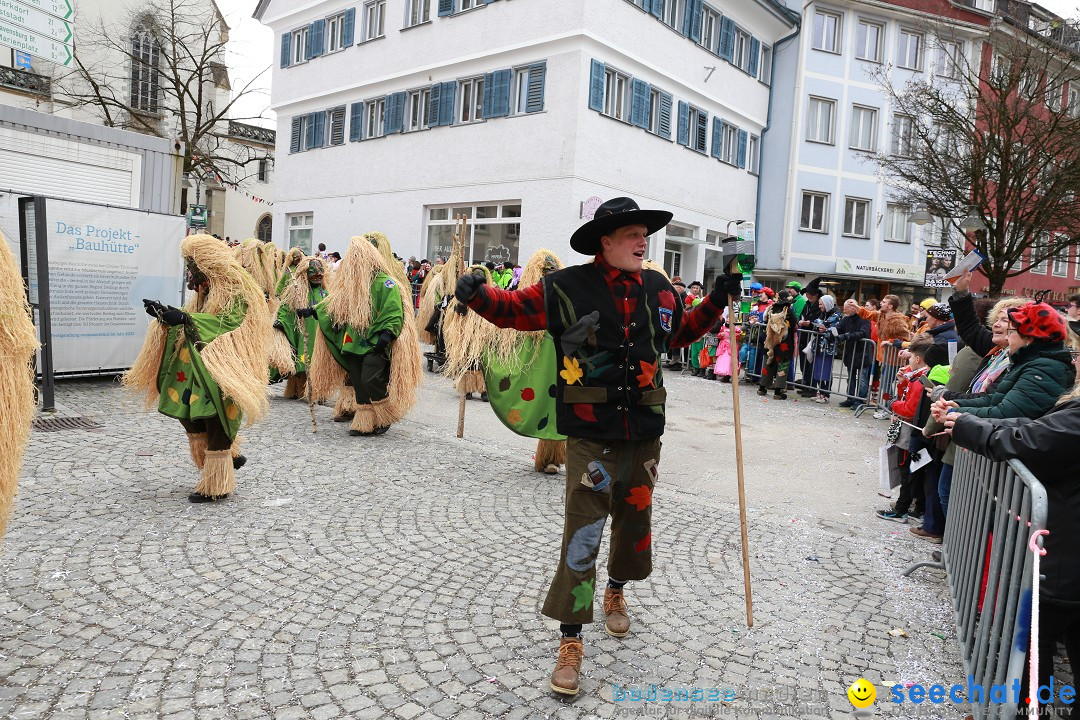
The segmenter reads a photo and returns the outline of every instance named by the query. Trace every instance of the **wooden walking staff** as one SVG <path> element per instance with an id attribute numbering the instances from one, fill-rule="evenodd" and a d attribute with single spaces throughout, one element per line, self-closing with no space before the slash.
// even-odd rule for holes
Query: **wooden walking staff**
<path id="1" fill-rule="evenodd" d="M 456 280 L 461 278 L 468 271 L 464 256 L 464 240 L 467 220 L 465 214 L 460 214 L 454 217 L 458 223 L 456 232 L 453 237 L 453 246 L 451 255 L 459 260 L 457 267 L 453 268 L 455 275 L 455 284 L 451 287 L 456 287 Z M 465 393 L 461 393 L 459 397 L 459 408 L 457 430 L 456 437 L 463 438 L 466 403 Z"/>
<path id="2" fill-rule="evenodd" d="M 742 444 L 738 370 L 732 374 L 733 405 L 739 505 L 743 572 L 747 623 L 748 627 L 753 627 L 752 600 L 748 547 L 748 539 Z M 739 354 L 738 341 L 735 329 L 735 317 L 738 298 L 733 300 L 729 299 L 728 318 L 729 340 L 731 357 L 737 365 Z M 728 271 L 731 275 L 740 271 L 737 253 L 732 260 Z"/>

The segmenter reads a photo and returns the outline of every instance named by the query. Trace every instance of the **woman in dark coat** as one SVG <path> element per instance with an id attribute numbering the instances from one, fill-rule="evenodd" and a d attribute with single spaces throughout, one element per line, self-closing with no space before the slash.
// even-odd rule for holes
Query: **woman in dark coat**
<path id="1" fill-rule="evenodd" d="M 1041 559 L 1040 610 L 1039 684 L 1048 684 L 1053 669 L 1056 644 L 1060 639 L 1064 644 L 1075 675 L 1080 654 L 1080 525 L 1075 521 L 1080 515 L 1080 455 L 1077 451 L 1077 442 L 1080 437 L 1080 382 L 1046 414 L 1036 419 L 1020 418 L 997 419 L 983 418 L 966 413 L 951 413 L 945 417 L 945 426 L 957 445 L 982 454 L 995 461 L 1019 459 L 1045 487 L 1048 501 L 1047 534 L 1043 539 L 1046 556 Z M 1073 366 L 1080 376 L 1080 352 L 1072 350 Z"/>

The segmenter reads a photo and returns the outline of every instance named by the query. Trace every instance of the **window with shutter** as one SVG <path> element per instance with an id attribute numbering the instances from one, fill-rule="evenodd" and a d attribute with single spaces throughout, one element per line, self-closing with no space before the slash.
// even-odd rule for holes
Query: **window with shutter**
<path id="1" fill-rule="evenodd" d="M 326 19 L 318 19 L 311 24 L 309 48 L 309 59 L 323 55 L 325 50 L 325 44 Z"/>
<path id="2" fill-rule="evenodd" d="M 363 112 L 364 102 L 353 102 L 350 107 L 349 140 L 353 142 L 359 141 L 362 137 Z"/>
<path id="3" fill-rule="evenodd" d="M 318 148 L 324 147 L 326 143 L 325 132 L 327 113 L 321 111 L 313 114 L 314 134 L 314 142 L 313 147 Z"/>
<path id="4" fill-rule="evenodd" d="M 605 88 L 606 68 L 605 64 L 597 60 L 591 59 L 589 95 L 589 108 L 598 112 L 604 112 L 605 100 L 604 96 Z"/>
<path id="5" fill-rule="evenodd" d="M 544 100 L 546 77 L 546 63 L 538 63 L 531 65 L 528 69 L 527 98 L 524 109 L 525 113 L 539 112 L 544 109 Z"/>
<path id="6" fill-rule="evenodd" d="M 751 36 L 749 52 L 749 59 L 747 69 L 748 74 L 756 79 L 758 76 L 759 62 L 761 51 L 761 42 L 756 38 Z"/>
<path id="7" fill-rule="evenodd" d="M 689 146 L 690 138 L 690 106 L 685 101 L 679 101 L 678 106 L 678 120 L 677 143 L 684 146 Z"/>
<path id="8" fill-rule="evenodd" d="M 722 143 L 722 130 L 724 123 L 717 117 L 713 117 L 713 128 L 711 152 L 710 153 L 712 157 L 719 159 L 721 155 Z"/>
<path id="9" fill-rule="evenodd" d="M 454 115 L 454 105 L 457 92 L 457 81 L 449 81 L 441 84 L 439 108 L 438 115 L 431 118 L 432 124 L 436 123 L 441 126 L 448 126 L 453 123 Z"/>
<path id="10" fill-rule="evenodd" d="M 454 5 L 454 0 L 438 0 L 438 16 L 442 17 L 452 15 L 455 9 Z"/>
<path id="11" fill-rule="evenodd" d="M 707 144 L 708 114 L 697 108 L 692 108 L 693 114 L 692 121 L 696 129 L 692 149 L 703 154 L 707 153 Z"/>
<path id="12" fill-rule="evenodd" d="M 475 77 L 460 81 L 460 110 L 459 121 L 464 124 L 478 121 L 483 119 L 484 77 Z"/>
<path id="13" fill-rule="evenodd" d="M 389 134 L 402 132 L 404 121 L 404 117 L 406 93 L 400 92 L 387 96 L 385 109 L 384 134 Z"/>
<path id="14" fill-rule="evenodd" d="M 295 153 L 301 151 L 301 140 L 303 136 L 304 126 L 303 128 L 304 116 L 294 116 L 291 121 L 291 131 L 290 152 Z"/>
<path id="15" fill-rule="evenodd" d="M 326 19 L 326 38 L 325 43 L 326 53 L 332 53 L 342 50 L 346 46 L 344 41 L 345 19 L 345 13 L 340 13 Z"/>
<path id="16" fill-rule="evenodd" d="M 328 111 L 330 119 L 329 145 L 339 145 L 344 144 L 345 122 L 345 106 L 339 106 Z"/>
<path id="17" fill-rule="evenodd" d="M 354 43 L 355 29 L 355 22 L 356 8 L 350 8 L 345 11 L 343 19 L 342 40 L 343 47 L 349 47 Z"/>
<path id="18" fill-rule="evenodd" d="M 429 89 L 427 114 L 428 120 L 428 127 L 439 126 L 439 114 L 442 90 L 442 83 L 436 83 Z"/>
<path id="19" fill-rule="evenodd" d="M 308 113 L 306 121 L 306 128 L 304 144 L 304 149 L 308 150 L 316 147 L 316 117 L 321 113 Z"/>
<path id="20" fill-rule="evenodd" d="M 364 11 L 364 26 L 363 37 L 365 41 L 371 40 L 385 36 L 385 29 L 386 0 L 366 0 L 363 7 Z"/>
<path id="21" fill-rule="evenodd" d="M 665 139 L 671 140 L 671 112 L 673 104 L 673 98 L 671 94 L 664 92 L 660 92 L 658 96 L 658 103 L 659 107 L 658 114 L 658 122 L 657 135 Z"/>
<path id="22" fill-rule="evenodd" d="M 407 13 L 405 27 L 411 27 L 430 21 L 430 14 L 431 0 L 406 0 L 406 9 Z"/>
<path id="23" fill-rule="evenodd" d="M 733 60 L 734 52 L 736 24 L 730 18 L 725 16 L 721 21 L 720 35 L 718 52 L 721 57 L 730 62 Z"/>
<path id="24" fill-rule="evenodd" d="M 411 132 L 426 129 L 428 124 L 431 88 L 422 88 L 407 92 L 405 101 L 406 107 L 406 112 L 403 132 Z"/>
<path id="25" fill-rule="evenodd" d="M 304 62 L 308 59 L 307 48 L 309 36 L 309 26 L 305 26 L 291 32 L 292 60 L 290 64 L 294 65 Z"/>
<path id="26" fill-rule="evenodd" d="M 484 85 L 484 118 L 506 117 L 510 112 L 510 101 L 512 73 L 510 69 L 495 71 L 486 75 Z"/>
<path id="27" fill-rule="evenodd" d="M 649 84 L 639 79 L 635 78 L 631 82 L 631 105 L 630 120 L 633 125 L 643 128 L 648 129 L 650 117 L 649 106 L 651 93 Z"/>
<path id="28" fill-rule="evenodd" d="M 368 139 L 382 137 L 384 134 L 384 124 L 386 105 L 387 101 L 385 97 L 371 100 L 365 102 L 364 111 L 364 124 L 363 139 Z"/>
<path id="29" fill-rule="evenodd" d="M 282 34 L 281 39 L 280 62 L 280 67 L 284 68 L 289 66 L 291 58 L 291 33 L 286 32 Z"/>
<path id="30" fill-rule="evenodd" d="M 747 141 L 748 143 L 748 132 L 744 130 L 738 130 L 738 137 L 737 166 L 742 169 L 746 169 Z"/>

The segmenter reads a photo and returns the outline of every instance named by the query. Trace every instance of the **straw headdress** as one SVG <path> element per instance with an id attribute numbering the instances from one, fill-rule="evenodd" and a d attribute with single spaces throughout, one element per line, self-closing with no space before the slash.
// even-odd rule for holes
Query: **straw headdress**
<path id="1" fill-rule="evenodd" d="M 445 271 L 449 266 L 444 264 L 433 267 L 426 276 L 421 286 L 419 297 L 419 304 L 417 314 L 417 325 L 421 341 L 428 344 L 436 343 L 436 337 L 430 333 L 426 329 L 435 311 L 437 305 L 445 293 L 444 289 L 447 275 Z"/>
<path id="2" fill-rule="evenodd" d="M 243 321 L 236 329 L 220 335 L 201 349 L 201 359 L 226 398 L 230 398 L 241 410 L 248 426 L 265 415 L 269 407 L 267 392 L 268 374 L 268 358 L 272 321 L 263 291 L 240 265 L 228 247 L 221 241 L 209 235 L 192 235 L 184 239 L 181 245 L 182 256 L 193 261 L 209 280 L 209 289 L 194 293 L 184 307 L 185 311 L 216 315 L 229 313 L 240 306 L 245 309 Z M 124 385 L 133 391 L 145 394 L 147 408 L 154 407 L 158 398 L 157 377 L 163 355 L 168 327 L 159 322 L 152 322 L 140 355 L 123 379 Z"/>
<path id="3" fill-rule="evenodd" d="M 372 324 L 371 286 L 378 271 L 394 277 L 381 254 L 364 235 L 352 238 L 333 280 L 335 292 L 331 292 L 323 307 L 336 324 L 349 326 L 362 335 Z M 403 303 L 403 328 L 391 347 L 391 364 L 388 402 L 375 407 L 375 424 L 379 426 L 390 425 L 402 418 L 415 402 L 417 388 L 422 379 L 423 369 L 410 286 L 407 282 L 394 282 Z M 321 332 L 317 336 L 308 374 L 314 401 L 329 399 L 343 388 L 346 372 L 333 358 Z"/>
<path id="4" fill-rule="evenodd" d="M 518 346 L 514 336 L 501 333 L 500 329 L 472 310 L 461 316 L 457 311 L 459 301 L 454 298 L 443 315 L 442 323 L 447 359 L 442 372 L 456 382 L 468 372 L 476 370 L 486 354 L 494 353 L 505 366 L 513 363 Z M 484 265 L 473 265 L 469 272 L 482 272 L 489 287 L 493 285 L 492 275 Z"/>
<path id="5" fill-rule="evenodd" d="M 402 263 L 394 257 L 390 242 L 385 234 L 377 231 L 365 233 L 363 237 L 369 240 L 377 248 L 385 263 L 385 272 L 396 281 L 408 287 L 410 283 Z M 409 303 L 411 307 L 411 297 Z"/>
<path id="6" fill-rule="evenodd" d="M 291 281 L 284 288 L 280 299 L 281 303 L 294 310 L 308 307 L 311 287 L 308 275 L 308 270 L 312 263 L 319 263 L 323 269 L 323 277 L 322 286 L 325 291 L 330 292 L 333 271 L 329 262 L 318 258 L 301 256 L 302 258 L 293 270 Z"/>
<path id="7" fill-rule="evenodd" d="M 39 344 L 27 302 L 25 286 L 6 241 L 0 233 L 0 404 L 4 408 L 0 415 L 0 537 L 3 536 L 15 496 L 22 456 L 28 439 L 35 411 L 32 358 Z"/>

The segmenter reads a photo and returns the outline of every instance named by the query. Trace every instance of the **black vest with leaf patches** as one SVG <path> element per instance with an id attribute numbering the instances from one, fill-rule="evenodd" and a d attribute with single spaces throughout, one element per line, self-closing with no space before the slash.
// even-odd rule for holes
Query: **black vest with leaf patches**
<path id="1" fill-rule="evenodd" d="M 545 308 L 548 329 L 556 347 L 557 426 L 560 433 L 569 436 L 601 440 L 644 440 L 660 436 L 664 432 L 666 391 L 663 386 L 660 361 L 683 317 L 683 306 L 669 281 L 659 272 L 648 270 L 641 271 L 642 285 L 631 287 L 630 293 L 638 293 L 636 306 L 628 327 L 623 325 L 623 316 L 601 269 L 593 264 L 565 268 L 544 278 Z M 573 328 L 594 310 L 599 313 L 598 326 L 578 348 L 568 348 L 564 342 L 564 333 L 581 336 Z"/>

